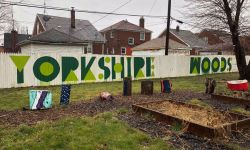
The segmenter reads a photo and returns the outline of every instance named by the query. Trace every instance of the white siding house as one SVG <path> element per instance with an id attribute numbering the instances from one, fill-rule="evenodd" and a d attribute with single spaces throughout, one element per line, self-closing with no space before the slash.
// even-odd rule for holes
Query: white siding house
<path id="1" fill-rule="evenodd" d="M 72 53 L 95 54 L 101 54 L 102 52 L 105 40 L 103 36 L 97 30 L 88 20 L 75 19 L 75 11 L 73 8 L 71 11 L 71 18 L 69 18 L 54 16 L 38 14 L 36 17 L 35 25 L 34 26 L 33 33 L 32 37 L 18 44 L 20 45 L 21 49 L 21 53 L 68 53 Z"/>
<path id="2" fill-rule="evenodd" d="M 132 55 L 135 56 L 161 56 L 165 55 L 165 44 L 166 38 L 164 37 L 162 38 L 157 38 L 150 41 L 144 43 L 140 45 L 133 48 L 132 49 Z M 172 40 L 170 40 L 169 43 L 169 55 L 189 55 L 191 50 L 189 47 L 179 43 Z"/>
<path id="3" fill-rule="evenodd" d="M 44 53 L 78 53 L 85 54 L 85 53 L 84 49 L 88 48 L 87 54 L 92 54 L 92 44 L 84 45 L 74 45 L 56 44 L 43 44 L 35 43 L 31 43 L 29 44 L 23 45 L 21 48 L 22 53 L 24 54 L 41 53 L 41 54 Z"/>

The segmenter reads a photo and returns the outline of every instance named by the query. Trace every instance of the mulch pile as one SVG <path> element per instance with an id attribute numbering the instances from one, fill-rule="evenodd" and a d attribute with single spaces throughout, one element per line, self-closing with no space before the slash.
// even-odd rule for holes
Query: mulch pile
<path id="1" fill-rule="evenodd" d="M 131 97 L 115 96 L 115 100 L 111 101 L 100 101 L 99 98 L 93 99 L 87 102 L 85 101 L 75 102 L 66 107 L 61 107 L 57 106 L 52 109 L 47 110 L 35 111 L 24 111 L 20 110 L 10 111 L 0 111 L 0 125 L 17 126 L 21 124 L 33 125 L 39 122 L 44 120 L 53 121 L 69 116 L 93 116 L 99 113 L 107 111 L 114 111 L 120 108 L 127 108 L 131 110 L 126 113 L 118 114 L 118 118 L 128 123 L 132 127 L 136 128 L 154 137 L 164 138 L 169 137 L 165 140 L 167 141 L 175 146 L 180 148 L 191 149 L 229 149 L 223 145 L 217 144 L 211 140 L 198 137 L 188 133 L 177 134 L 172 131 L 170 125 L 157 121 L 152 118 L 146 118 L 142 116 L 137 115 L 132 111 L 131 106 L 132 104 L 152 101 L 169 100 L 173 100 L 182 102 L 186 102 L 192 99 L 199 99 L 203 101 L 208 103 L 214 107 L 220 110 L 228 110 L 238 105 L 224 104 L 220 102 L 215 100 L 211 100 L 210 95 L 188 91 L 176 91 L 170 94 L 155 94 L 152 96 L 134 95 Z M 250 130 L 244 132 L 244 134 L 240 133 L 236 133 L 230 138 L 229 142 L 238 144 L 245 147 L 250 148 Z"/>

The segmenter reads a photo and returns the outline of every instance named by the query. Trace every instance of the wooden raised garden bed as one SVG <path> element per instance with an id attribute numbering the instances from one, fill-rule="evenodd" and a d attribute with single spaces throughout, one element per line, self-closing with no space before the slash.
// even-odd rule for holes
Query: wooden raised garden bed
<path id="1" fill-rule="evenodd" d="M 170 124 L 174 124 L 179 123 L 186 126 L 186 131 L 194 134 L 199 136 L 212 138 L 228 136 L 234 130 L 249 128 L 250 118 L 246 116 L 233 113 L 223 112 L 213 109 L 208 109 L 194 105 L 179 102 L 169 101 L 158 101 L 156 102 L 150 102 L 146 103 L 136 104 L 132 106 L 134 111 L 140 114 L 146 113 L 152 115 L 159 121 L 166 122 Z"/>
<path id="2" fill-rule="evenodd" d="M 212 99 L 220 101 L 231 104 L 237 104 L 250 106 L 250 99 L 245 98 L 241 97 L 236 97 L 224 95 L 214 94 L 212 94 L 211 97 Z"/>

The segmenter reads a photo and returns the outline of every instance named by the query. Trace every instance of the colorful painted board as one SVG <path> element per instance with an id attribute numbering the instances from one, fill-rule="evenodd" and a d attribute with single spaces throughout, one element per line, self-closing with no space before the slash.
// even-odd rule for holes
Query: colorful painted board
<path id="1" fill-rule="evenodd" d="M 30 109 L 33 110 L 47 109 L 52 108 L 52 93 L 50 91 L 44 90 L 30 90 L 29 93 L 29 97 Z"/>
<path id="2" fill-rule="evenodd" d="M 61 93 L 60 104 L 61 105 L 68 105 L 70 100 L 71 85 L 62 85 Z"/>
<path id="3" fill-rule="evenodd" d="M 161 89 L 162 93 L 171 93 L 172 91 L 172 82 L 169 80 L 162 80 L 161 83 Z"/>

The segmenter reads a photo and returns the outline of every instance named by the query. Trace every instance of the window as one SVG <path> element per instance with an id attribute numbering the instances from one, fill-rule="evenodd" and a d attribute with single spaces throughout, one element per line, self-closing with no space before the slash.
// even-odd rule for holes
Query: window
<path id="1" fill-rule="evenodd" d="M 110 38 L 114 38 L 113 31 L 110 31 Z"/>
<path id="2" fill-rule="evenodd" d="M 104 32 L 103 36 L 106 41 L 106 34 Z"/>
<path id="3" fill-rule="evenodd" d="M 122 47 L 121 49 L 121 53 L 122 55 L 126 55 L 126 47 Z"/>
<path id="4" fill-rule="evenodd" d="M 92 48 L 90 47 L 87 48 L 87 53 L 92 53 Z"/>
<path id="5" fill-rule="evenodd" d="M 134 45 L 134 38 L 128 38 L 128 44 L 130 45 Z"/>
<path id="6" fill-rule="evenodd" d="M 146 33 L 142 32 L 140 34 L 140 40 L 143 41 L 145 40 L 145 34 Z"/>
<path id="7" fill-rule="evenodd" d="M 109 54 L 109 48 L 108 49 L 107 47 L 106 54 Z"/>
<path id="8" fill-rule="evenodd" d="M 204 37 L 204 41 L 205 41 L 207 45 L 208 43 L 208 37 Z"/>
<path id="9" fill-rule="evenodd" d="M 88 49 L 86 44 L 85 46 L 84 44 L 84 54 L 87 54 Z"/>

